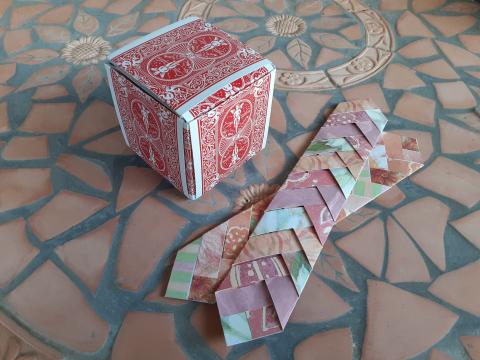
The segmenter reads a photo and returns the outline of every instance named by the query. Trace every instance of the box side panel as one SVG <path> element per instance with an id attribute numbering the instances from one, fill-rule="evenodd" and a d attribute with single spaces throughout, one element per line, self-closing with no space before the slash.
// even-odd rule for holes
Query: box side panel
<path id="1" fill-rule="evenodd" d="M 217 89 L 208 96 L 189 109 L 189 114 L 193 119 L 205 113 L 211 109 L 219 105 L 230 97 L 236 94 L 270 72 L 274 68 L 268 60 L 265 60 L 264 64 L 272 66 L 261 66 L 250 71 L 246 72 L 241 71 L 235 74 L 236 75 L 227 81 L 222 81 L 217 84 Z"/>
<path id="2" fill-rule="evenodd" d="M 179 190 L 183 191 L 180 169 L 179 152 L 179 147 L 183 150 L 178 142 L 178 117 L 140 89 L 124 76 L 112 68 L 108 68 L 112 84 L 112 91 L 118 111 L 117 115 L 123 126 L 124 132 L 130 147 L 152 168 L 166 178 Z M 182 132 L 179 137 L 183 139 Z"/>
<path id="3" fill-rule="evenodd" d="M 266 125 L 270 95 L 272 73 L 269 73 L 255 81 L 248 87 L 229 98 L 221 104 L 198 118 L 199 139 L 202 175 L 202 192 L 208 191 L 238 166 L 249 159 L 263 148 L 265 133 L 268 129 Z"/>

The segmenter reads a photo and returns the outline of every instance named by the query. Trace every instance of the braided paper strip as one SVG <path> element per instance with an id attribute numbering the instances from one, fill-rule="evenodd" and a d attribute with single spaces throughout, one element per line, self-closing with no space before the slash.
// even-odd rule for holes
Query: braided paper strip
<path id="1" fill-rule="evenodd" d="M 388 119 L 373 104 L 365 101 L 341 103 L 329 117 L 298 162 L 283 185 L 270 201 L 267 199 L 236 215 L 180 250 L 175 261 L 166 296 L 205 302 L 217 302 L 227 344 L 232 345 L 283 331 L 303 290 L 314 265 L 334 224 L 366 204 L 421 167 L 419 150 L 416 140 L 393 134 L 381 134 Z"/>

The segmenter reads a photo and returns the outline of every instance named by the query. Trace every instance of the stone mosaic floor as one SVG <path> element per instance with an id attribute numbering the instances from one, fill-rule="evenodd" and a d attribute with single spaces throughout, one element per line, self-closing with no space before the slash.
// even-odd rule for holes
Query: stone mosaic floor
<path id="1" fill-rule="evenodd" d="M 58 0 L 24 1 L 0 0 L 0 324 L 0 359 L 62 358 L 75 359 L 290 359 L 480 359 L 480 111 L 480 4 L 474 1 L 418 0 L 369 0 L 362 4 L 354 0 L 296 2 L 287 0 L 241 1 L 186 0 L 90 0 L 70 2 Z M 390 119 L 389 130 L 419 138 L 426 168 L 339 225 L 328 244 L 285 333 L 229 349 L 224 344 L 215 307 L 174 301 L 161 298 L 172 256 L 178 247 L 248 203 L 260 198 L 280 183 L 313 132 L 337 102 L 358 97 L 373 97 Z M 279 69 L 268 148 L 195 203 L 184 199 L 124 146 L 115 118 L 101 63 L 102 55 L 138 36 L 190 14 L 202 15 L 271 58 Z"/>

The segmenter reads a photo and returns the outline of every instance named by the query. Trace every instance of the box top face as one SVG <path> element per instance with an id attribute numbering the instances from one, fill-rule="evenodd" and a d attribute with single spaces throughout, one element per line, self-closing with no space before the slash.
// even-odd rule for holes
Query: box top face
<path id="1" fill-rule="evenodd" d="M 177 22 L 139 39 L 112 53 L 108 58 L 111 63 L 166 106 L 188 121 L 194 118 L 188 111 L 208 97 L 233 81 L 262 67 L 273 69 L 273 65 L 259 54 L 214 26 L 200 19 L 193 17 Z M 209 102 L 209 108 L 214 107 L 218 104 Z M 218 102 L 223 100 L 219 98 Z"/>

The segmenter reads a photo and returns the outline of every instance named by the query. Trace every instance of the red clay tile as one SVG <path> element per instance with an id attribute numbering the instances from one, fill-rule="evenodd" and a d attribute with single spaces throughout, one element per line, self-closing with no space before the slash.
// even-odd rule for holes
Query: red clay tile
<path id="1" fill-rule="evenodd" d="M 446 266 L 444 236 L 446 225 L 450 211 L 449 207 L 444 204 L 440 201 L 431 197 L 424 197 L 409 203 L 394 212 L 393 215 L 403 227 L 412 237 L 419 246 L 438 268 L 444 271 Z"/>
<path id="2" fill-rule="evenodd" d="M 87 303 L 79 289 L 75 286 L 67 276 L 51 262 L 47 261 L 10 293 L 5 300 L 9 307 L 30 327 L 44 336 L 73 349 L 80 352 L 94 352 L 100 349 L 108 336 L 109 328 L 107 322 L 100 318 Z M 68 326 L 64 325 L 68 322 Z"/>
<path id="3" fill-rule="evenodd" d="M 10 25 L 12 29 L 19 27 L 25 23 L 26 23 L 32 19 L 36 16 L 52 7 L 52 5 L 42 4 L 37 4 L 33 5 L 13 7 L 10 18 Z"/>
<path id="4" fill-rule="evenodd" d="M 480 276 L 480 260 L 478 260 L 462 267 L 439 276 L 431 285 L 428 289 L 429 292 L 446 302 L 452 305 L 476 316 L 480 316 L 480 288 L 478 285 L 478 280 Z"/>
<path id="5" fill-rule="evenodd" d="M 56 165 L 91 186 L 98 189 L 109 193 L 112 189 L 109 176 L 100 165 L 81 157 L 69 154 L 62 154 L 58 159 Z"/>
<path id="6" fill-rule="evenodd" d="M 170 22 L 171 21 L 167 18 L 162 16 L 158 16 L 160 17 L 153 18 L 145 22 L 139 27 L 137 31 L 143 33 L 149 33 L 154 31 L 169 24 Z"/>
<path id="7" fill-rule="evenodd" d="M 49 195 L 52 189 L 50 174 L 50 169 L 42 168 L 30 169 L 26 168 L 10 169 L 3 168 L 5 169 L 0 169 L 0 211 L 5 211 L 31 204 Z"/>
<path id="8" fill-rule="evenodd" d="M 425 125 L 430 126 L 434 126 L 434 119 L 436 102 L 434 100 L 409 92 L 405 92 L 402 96 L 397 102 L 394 111 L 394 115 Z"/>
<path id="9" fill-rule="evenodd" d="M 226 6 L 217 3 L 212 9 L 210 13 L 209 14 L 209 18 L 221 18 L 228 17 L 236 16 L 240 15 L 234 10 Z M 158 2 L 163 0 L 152 0 L 153 1 L 151 2 L 156 1 Z"/>
<path id="10" fill-rule="evenodd" d="M 404 65 L 400 64 L 390 64 L 387 68 L 384 74 L 384 83 L 383 81 L 384 88 L 391 89 L 401 89 L 408 90 L 413 88 L 424 87 L 425 83 L 416 75 L 416 71 Z"/>
<path id="11" fill-rule="evenodd" d="M 454 360 L 442 352 L 439 351 L 435 349 L 433 349 L 430 354 L 429 360 Z"/>
<path id="12" fill-rule="evenodd" d="M 225 344 L 223 333 L 220 323 L 220 319 L 215 305 L 207 304 L 199 304 L 193 313 L 191 319 L 192 325 L 206 343 L 220 358 L 224 359 L 230 350 Z"/>
<path id="13" fill-rule="evenodd" d="M 38 87 L 32 97 L 32 99 L 39 100 L 46 100 L 61 97 L 67 96 L 68 92 L 66 88 L 62 85 L 56 84 L 52 85 L 49 85 Z"/>
<path id="14" fill-rule="evenodd" d="M 104 268 L 107 261 L 110 250 L 113 235 L 117 227 L 119 218 L 117 217 L 112 219 L 86 234 L 70 240 L 63 245 L 57 247 L 55 251 L 60 258 L 89 288 L 95 294 L 102 277 Z"/>
<path id="15" fill-rule="evenodd" d="M 462 336 L 459 338 L 462 344 L 469 355 L 471 359 L 476 360 L 476 359 L 480 359 L 480 336 Z"/>
<path id="16" fill-rule="evenodd" d="M 134 153 L 126 144 L 123 136 L 120 130 L 118 130 L 86 144 L 84 147 L 87 150 L 98 153 L 112 155 L 133 155 Z"/>
<path id="17" fill-rule="evenodd" d="M 346 28 L 340 31 L 340 33 L 346 37 L 348 39 L 352 41 L 361 39 L 363 35 L 361 27 L 358 25 L 353 25 L 351 26 Z M 396 1 L 398 0 L 394 0 Z"/>
<path id="18" fill-rule="evenodd" d="M 341 316 L 349 312 L 353 308 L 341 298 L 328 286 L 316 276 L 311 276 L 291 316 L 289 321 L 293 323 L 297 322 L 302 323 L 314 323 L 332 320 Z M 322 298 L 321 302 L 317 301 Z"/>
<path id="19" fill-rule="evenodd" d="M 359 99 L 363 99 L 367 98 L 372 100 L 385 114 L 391 111 L 387 103 L 381 86 L 377 83 L 369 83 L 371 84 L 357 86 L 345 89 L 342 89 L 342 93 L 346 100 L 349 101 Z"/>
<path id="20" fill-rule="evenodd" d="M 377 216 L 380 212 L 379 210 L 375 209 L 366 206 L 361 208 L 338 223 L 334 225 L 332 232 L 349 232 L 357 228 L 371 219 Z"/>
<path id="21" fill-rule="evenodd" d="M 142 0 L 113 0 L 104 10 L 105 12 L 120 15 L 125 15 L 131 12 L 132 9 L 138 5 L 141 1 Z"/>
<path id="22" fill-rule="evenodd" d="M 76 144 L 104 131 L 118 126 L 118 122 L 117 122 L 114 109 L 111 105 L 99 100 L 94 100 L 81 114 L 75 124 L 69 142 L 71 144 Z"/>
<path id="23" fill-rule="evenodd" d="M 42 241 L 47 240 L 65 231 L 81 222 L 108 205 L 106 201 L 90 196 L 63 190 L 53 197 L 51 201 L 34 213 L 29 219 L 29 223 L 33 232 Z"/>
<path id="24" fill-rule="evenodd" d="M 430 62 L 425 63 L 415 66 L 415 70 L 436 78 L 445 79 L 450 80 L 459 79 L 459 75 L 455 71 L 446 61 L 442 59 L 438 59 Z"/>
<path id="25" fill-rule="evenodd" d="M 284 134 L 286 133 L 286 129 L 287 125 L 285 115 L 283 111 L 282 107 L 279 101 L 274 97 L 272 99 L 271 117 L 270 120 L 270 127 L 275 129 L 280 132 Z"/>
<path id="26" fill-rule="evenodd" d="M 430 282 L 430 277 L 428 269 L 422 257 L 404 230 L 389 216 L 387 220 L 388 244 L 388 263 L 386 273 L 386 278 L 390 283 L 413 282 Z"/>
<path id="27" fill-rule="evenodd" d="M 12 0 L 5 0 L 0 3 L 0 18 L 3 17 L 3 16 L 8 8 L 11 6 L 12 2 Z"/>
<path id="28" fill-rule="evenodd" d="M 300 157 L 305 151 L 311 141 L 315 135 L 314 131 L 309 131 L 311 132 L 305 132 L 289 140 L 287 143 L 288 148 L 298 157 Z"/>
<path id="29" fill-rule="evenodd" d="M 376 276 L 380 276 L 382 272 L 385 247 L 384 225 L 381 220 L 376 219 L 352 233 L 336 241 L 336 246 L 345 252 L 354 259 L 361 265 Z"/>
<path id="30" fill-rule="evenodd" d="M 69 41 L 71 37 L 70 31 L 66 28 L 62 26 L 52 25 L 39 25 L 34 27 L 36 32 L 40 38 L 42 40 L 48 43 L 65 43 Z"/>
<path id="31" fill-rule="evenodd" d="M 273 136 L 268 136 L 266 148 L 263 150 L 253 158 L 252 163 L 265 180 L 270 181 L 279 175 L 284 169 L 286 159 L 285 154 L 283 150 Z M 275 162 L 270 161 L 273 158 L 275 158 Z"/>
<path id="32" fill-rule="evenodd" d="M 277 68 L 282 69 L 290 70 L 292 69 L 292 65 L 290 61 L 283 51 L 279 49 L 278 49 L 266 55 L 267 58 L 274 63 Z"/>
<path id="33" fill-rule="evenodd" d="M 410 43 L 399 50 L 398 49 L 398 53 L 405 58 L 410 59 L 429 57 L 438 54 L 438 52 L 433 44 L 432 39 L 421 39 Z"/>
<path id="34" fill-rule="evenodd" d="M 380 281 L 367 280 L 368 289 L 367 306 L 367 324 L 362 351 L 362 359 L 403 359 L 412 357 L 426 351 L 434 344 L 441 340 L 450 330 L 458 319 L 457 315 L 444 307 L 430 300 Z"/>
<path id="35" fill-rule="evenodd" d="M 393 11 L 406 10 L 408 7 L 408 0 L 381 0 L 380 3 L 380 10 L 385 11 Z"/>
<path id="36" fill-rule="evenodd" d="M 0 85 L 0 99 L 5 96 L 9 94 L 15 90 L 16 89 L 12 86 L 2 85 Z"/>
<path id="37" fill-rule="evenodd" d="M 343 58 L 344 56 L 341 52 L 337 52 L 337 51 L 326 48 L 321 48 L 321 49 L 315 63 L 315 66 L 318 67 L 329 63 L 336 60 Z"/>
<path id="38" fill-rule="evenodd" d="M 83 0 L 82 6 L 90 8 L 102 9 L 108 4 L 109 0 L 85 0 L 84 2 Z"/>
<path id="39" fill-rule="evenodd" d="M 66 132 L 69 128 L 74 115 L 74 112 L 76 105 L 75 103 L 34 103 L 28 115 L 20 127 L 20 130 L 30 132 L 46 133 L 49 134 Z"/>
<path id="40" fill-rule="evenodd" d="M 480 131 L 480 115 L 475 112 L 466 112 L 468 113 L 450 114 L 449 113 L 449 117 L 451 117 L 460 121 L 469 127 L 478 131 Z"/>
<path id="41" fill-rule="evenodd" d="M 319 17 L 319 18 L 312 21 L 309 24 L 312 28 L 324 30 L 332 30 L 337 29 L 351 22 L 351 21 L 352 20 L 341 17 Z"/>
<path id="42" fill-rule="evenodd" d="M 449 12 L 460 13 L 470 14 L 475 13 L 480 10 L 480 6 L 479 4 L 475 2 L 465 1 L 458 1 L 445 5 L 441 10 L 445 12 Z"/>
<path id="43" fill-rule="evenodd" d="M 342 8 L 338 5 L 334 3 L 323 8 L 323 9 L 321 12 L 322 15 L 327 16 L 332 16 L 341 15 L 344 13 L 344 9 Z"/>
<path id="44" fill-rule="evenodd" d="M 11 54 L 19 51 L 27 47 L 32 44 L 31 29 L 20 29 L 18 30 L 7 31 L 4 36 L 3 43 L 3 47 L 6 53 L 10 55 Z"/>
<path id="45" fill-rule="evenodd" d="M 15 75 L 16 71 L 16 63 L 6 63 L 8 64 L 4 64 L 0 65 L 0 83 L 5 83 L 9 80 Z"/>
<path id="46" fill-rule="evenodd" d="M 17 136 L 10 139 L 4 149 L 3 148 L 2 157 L 6 160 L 30 160 L 47 158 L 49 156 L 48 143 L 48 136 L 43 136 L 25 137 Z"/>
<path id="47" fill-rule="evenodd" d="M 309 360 L 318 357 L 321 353 L 321 357 L 325 359 L 346 360 L 351 360 L 353 355 L 353 345 L 351 332 L 349 328 L 342 328 L 318 333 L 305 339 L 296 346 L 294 352 L 294 356 L 295 360 Z"/>
<path id="48" fill-rule="evenodd" d="M 428 167 L 412 177 L 412 181 L 417 184 L 454 200 L 468 207 L 475 205 L 480 199 L 480 188 L 478 185 L 480 182 L 480 173 L 455 161 L 439 156 Z"/>
<path id="49" fill-rule="evenodd" d="M 129 166 L 124 169 L 122 183 L 117 197 L 116 206 L 116 212 L 120 211 L 142 198 L 155 189 L 163 179 L 160 175 L 149 168 L 144 168 Z"/>
<path id="50" fill-rule="evenodd" d="M 451 109 L 465 109 L 474 108 L 477 103 L 473 95 L 464 82 L 460 81 L 450 82 L 435 83 L 433 84 L 435 88 L 439 100 L 444 108 Z"/>
<path id="51" fill-rule="evenodd" d="M 477 35 L 466 34 L 462 35 L 458 35 L 458 37 L 467 50 L 475 53 L 480 54 L 480 35 Z"/>
<path id="52" fill-rule="evenodd" d="M 189 222 L 175 213 L 157 200 L 151 197 L 146 197 L 138 206 L 130 216 L 125 227 L 117 264 L 117 272 L 118 276 L 117 281 L 118 286 L 134 291 L 137 290 L 178 235 L 179 231 Z"/>
<path id="53" fill-rule="evenodd" d="M 320 119 L 319 114 L 320 111 L 330 99 L 332 95 L 300 92 L 290 92 L 287 96 L 286 103 L 295 120 L 305 128 L 307 128 Z"/>
<path id="54" fill-rule="evenodd" d="M 8 115 L 7 102 L 4 102 L 0 103 L 0 133 L 8 132 L 10 130 L 9 121 Z"/>
<path id="55" fill-rule="evenodd" d="M 472 27 L 475 23 L 477 19 L 474 17 L 469 15 L 461 16 L 440 16 L 436 15 L 422 14 L 423 18 L 436 28 L 440 33 L 446 37 L 451 37 L 463 32 Z"/>
<path id="56" fill-rule="evenodd" d="M 55 65 L 43 68 L 41 68 L 32 74 L 16 91 L 18 92 L 26 90 L 35 87 L 39 86 L 52 84 L 57 82 L 63 79 L 69 72 L 72 66 L 65 64 L 61 65 Z"/>
<path id="57" fill-rule="evenodd" d="M 238 358 L 240 360 L 269 360 L 270 358 L 269 351 L 268 353 L 268 349 L 265 345 L 261 345 L 263 346 L 258 347 L 254 350 L 247 353 Z"/>
<path id="58" fill-rule="evenodd" d="M 439 46 L 442 51 L 450 61 L 455 67 L 476 66 L 480 66 L 480 58 L 468 51 L 458 46 L 449 43 L 436 40 L 437 45 Z"/>
<path id="59" fill-rule="evenodd" d="M 143 12 L 146 13 L 153 13 L 164 12 L 175 11 L 176 7 L 175 3 L 170 0 L 150 0 L 150 2 L 144 7 Z M 212 14 L 217 6 L 214 6 L 211 11 L 209 15 L 209 17 L 213 17 L 213 14 Z"/>
<path id="60" fill-rule="evenodd" d="M 375 199 L 375 203 L 376 203 L 384 207 L 390 208 L 394 207 L 400 203 L 405 199 L 405 194 L 396 186 L 394 186 L 391 188 L 386 192 Z"/>
<path id="61" fill-rule="evenodd" d="M 445 4 L 446 0 L 413 0 L 412 6 L 414 11 L 418 13 L 420 12 L 424 12 L 432 10 L 437 8 Z"/>
<path id="62" fill-rule="evenodd" d="M 111 360 L 129 360 L 133 359 L 152 360 L 157 360 L 161 356 L 162 358 L 179 360 L 187 358 L 176 342 L 175 326 L 173 314 L 161 313 L 139 312 L 130 312 L 125 318 L 122 325 L 113 347 Z"/>
<path id="63" fill-rule="evenodd" d="M 13 334 L 19 338 L 23 342 L 21 350 L 25 350 L 25 353 L 20 355 L 26 356 L 28 360 L 29 355 L 35 355 L 37 358 L 34 360 L 59 360 L 64 358 L 59 352 L 32 335 L 26 330 L 16 322 L 6 315 L 0 312 L 0 335 L 3 329 L 7 330 L 8 334 Z M 32 351 L 32 347 L 34 350 L 36 351 Z M 36 354 L 31 354 L 33 352 Z"/>
<path id="64" fill-rule="evenodd" d="M 209 214 L 228 207 L 230 202 L 228 198 L 216 189 L 212 189 L 203 195 L 198 199 L 194 200 L 190 200 L 177 190 L 173 188 L 159 191 L 159 195 L 172 202 L 177 206 L 185 210 L 195 214 Z"/>
<path id="65" fill-rule="evenodd" d="M 56 7 L 53 9 L 40 16 L 36 19 L 37 23 L 42 24 L 64 24 L 68 23 L 73 13 L 74 8 L 72 4 L 67 5 Z"/>
<path id="66" fill-rule="evenodd" d="M 439 120 L 441 149 L 443 153 L 462 154 L 480 150 L 480 135 L 477 133 L 467 129 L 455 125 L 444 120 Z"/>
<path id="67" fill-rule="evenodd" d="M 340 284 L 345 287 L 346 287 L 355 292 L 359 292 L 360 291 L 350 277 L 346 269 L 342 258 L 338 252 L 335 248 L 331 241 L 327 241 L 324 246 L 319 259 L 316 263 L 314 267 L 313 271 L 317 274 Z"/>
<path id="68" fill-rule="evenodd" d="M 399 18 L 397 21 L 397 32 L 402 36 L 412 36 L 432 38 L 434 37 L 434 35 L 419 18 L 409 11 L 405 11 Z"/>
<path id="69" fill-rule="evenodd" d="M 448 222 L 469 241 L 479 249 L 480 249 L 480 210 L 478 210 L 458 219 Z"/>
<path id="70" fill-rule="evenodd" d="M 2 250 L 0 253 L 0 288 L 5 287 L 20 271 L 24 269 L 27 264 L 38 254 L 38 250 L 29 243 L 25 231 L 25 222 L 23 218 L 0 224 L 0 243 Z"/>

